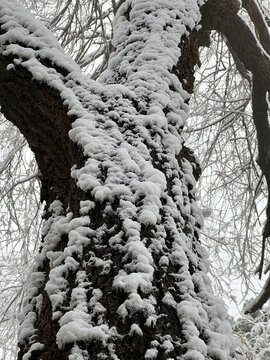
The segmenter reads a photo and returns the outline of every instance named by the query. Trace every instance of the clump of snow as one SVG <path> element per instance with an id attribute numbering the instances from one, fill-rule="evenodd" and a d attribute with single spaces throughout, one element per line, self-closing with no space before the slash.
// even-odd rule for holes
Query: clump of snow
<path id="1" fill-rule="evenodd" d="M 138 325 L 134 323 L 134 324 L 131 325 L 129 335 L 131 336 L 136 335 L 143 336 L 143 332 L 142 331 Z"/>
<path id="2" fill-rule="evenodd" d="M 89 315 L 84 312 L 78 310 L 74 310 L 67 313 L 63 315 L 59 321 L 60 329 L 57 334 L 57 343 L 60 349 L 67 343 L 75 343 L 78 341 L 100 341 L 105 346 L 108 339 L 117 335 L 116 330 L 108 327 L 108 325 L 104 324 L 97 326 L 92 326 L 89 323 Z"/>
<path id="3" fill-rule="evenodd" d="M 89 213 L 89 211 L 95 207 L 95 205 L 93 201 L 87 200 L 85 201 L 81 201 L 80 204 L 80 213 L 81 215 L 85 215 Z"/>
<path id="4" fill-rule="evenodd" d="M 153 348 L 149 349 L 146 352 L 144 357 L 149 360 L 152 359 L 156 359 L 158 355 L 158 350 Z"/>
<path id="5" fill-rule="evenodd" d="M 74 345 L 69 356 L 68 360 L 87 360 L 89 359 L 87 350 L 82 350 L 78 345 Z"/>
<path id="6" fill-rule="evenodd" d="M 34 324 L 36 320 L 36 314 L 33 310 L 33 306 L 29 305 L 28 306 L 24 306 L 24 308 L 21 314 L 20 315 L 23 320 L 23 321 L 19 327 L 18 336 L 19 340 L 19 344 L 23 344 L 36 333 L 35 332 Z"/>
<path id="7" fill-rule="evenodd" d="M 27 360 L 31 359 L 31 358 L 33 354 L 31 354 L 35 351 L 38 351 L 43 349 L 44 347 L 44 345 L 38 342 L 35 343 L 31 345 L 29 350 L 28 351 L 28 352 L 23 355 L 22 360 Z"/>

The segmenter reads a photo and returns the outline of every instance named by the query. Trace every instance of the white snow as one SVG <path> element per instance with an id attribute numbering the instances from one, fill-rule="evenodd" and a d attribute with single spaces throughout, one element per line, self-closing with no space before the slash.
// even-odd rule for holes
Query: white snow
<path id="1" fill-rule="evenodd" d="M 145 354 L 145 359 L 153 359 L 157 358 L 158 354 L 158 350 L 153 348 L 152 349 L 148 349 Z"/>
<path id="2" fill-rule="evenodd" d="M 142 331 L 138 325 L 134 323 L 134 324 L 131 325 L 129 335 L 131 336 L 136 335 L 143 336 L 143 332 Z"/>
<path id="3" fill-rule="evenodd" d="M 28 351 L 28 352 L 23 355 L 22 360 L 27 360 L 31 359 L 32 355 L 32 352 L 35 351 L 42 350 L 44 347 L 44 345 L 38 342 L 35 343 L 31 345 L 29 350 Z"/>

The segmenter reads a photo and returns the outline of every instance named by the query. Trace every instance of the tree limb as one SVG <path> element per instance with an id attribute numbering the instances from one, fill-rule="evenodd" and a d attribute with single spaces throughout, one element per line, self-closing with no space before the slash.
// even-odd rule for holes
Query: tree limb
<path id="1" fill-rule="evenodd" d="M 257 297 L 257 298 L 251 301 L 245 306 L 244 311 L 245 314 L 252 313 L 262 308 L 263 305 L 269 300 L 270 296 L 270 273 L 260 293 Z"/>
<path id="2" fill-rule="evenodd" d="M 64 106 L 61 97 L 61 86 L 68 82 L 67 75 L 72 71 L 80 72 L 79 67 L 67 56 L 46 27 L 38 23 L 32 18 L 27 28 L 25 24 L 21 25 L 20 18 L 30 16 L 19 4 L 15 3 L 12 16 L 4 2 L 0 7 L 1 12 L 0 21 L 0 88 L 1 110 L 10 121 L 19 128 L 35 155 L 41 175 L 41 200 L 47 199 L 49 203 L 58 197 L 66 204 L 68 203 L 67 197 L 64 193 L 70 180 L 70 174 L 69 170 L 75 162 L 73 149 L 76 145 L 72 143 L 68 135 L 73 119 L 68 116 L 68 107 Z M 10 17 L 11 26 L 7 26 L 6 16 Z M 81 152 L 77 150 L 78 158 Z M 59 178 L 62 183 L 59 185 Z M 63 191 L 59 192 L 62 187 Z"/>
<path id="3" fill-rule="evenodd" d="M 270 50 L 269 31 L 268 26 L 265 20 L 261 11 L 258 3 L 257 0 L 242 0 L 242 4 L 243 6 L 247 11 L 253 23 L 255 24 L 258 36 L 261 44 L 267 53 L 270 55 Z"/>
<path id="4" fill-rule="evenodd" d="M 208 0 L 206 4 L 202 8 L 202 21 L 201 23 L 205 31 L 216 30 L 225 35 L 233 50 L 239 59 L 244 65 L 247 70 L 251 71 L 256 78 L 260 79 L 266 88 L 269 88 L 270 84 L 270 57 L 261 45 L 254 33 L 247 23 L 237 14 L 240 8 L 239 6 L 239 2 L 234 0 L 224 0 L 220 1 L 214 0 Z M 270 41 L 270 37 L 268 36 L 268 41 Z"/>
<path id="5" fill-rule="evenodd" d="M 202 10 L 202 26 L 205 31 L 216 30 L 223 34 L 226 38 L 233 56 L 237 64 L 251 72 L 253 76 L 252 87 L 252 96 L 253 118 L 257 132 L 258 146 L 258 163 L 266 179 L 268 191 L 268 200 L 266 212 L 267 217 L 263 232 L 263 236 L 262 255 L 258 270 L 260 279 L 263 269 L 263 264 L 266 239 L 270 237 L 270 134 L 270 130 L 268 118 L 268 105 L 266 97 L 270 87 L 270 36 L 267 25 L 260 10 L 256 0 L 242 0 L 243 6 L 247 11 L 255 27 L 255 32 L 258 34 L 259 40 L 250 27 L 238 13 L 240 9 L 239 1 L 231 0 L 225 0 L 221 1 L 209 0 Z M 270 277 L 269 277 L 261 293 L 247 312 L 253 312 L 260 308 L 270 297 Z M 240 71 L 241 75 L 245 72 Z"/>

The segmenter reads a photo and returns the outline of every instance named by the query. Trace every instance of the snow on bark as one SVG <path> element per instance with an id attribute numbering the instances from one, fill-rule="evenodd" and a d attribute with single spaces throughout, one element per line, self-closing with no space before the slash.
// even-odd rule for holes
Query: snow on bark
<path id="1" fill-rule="evenodd" d="M 20 329 L 20 345 L 29 349 L 22 359 L 30 359 L 32 350 L 43 352 L 43 345 L 39 340 L 39 331 L 35 326 L 37 317 L 42 308 L 42 295 L 39 290 L 43 286 L 51 301 L 53 321 L 57 321 L 59 328 L 55 339 L 60 350 L 71 345 L 69 360 L 89 358 L 106 359 L 123 359 L 123 343 L 132 344 L 134 337 L 142 347 L 137 350 L 139 359 L 183 359 L 190 360 L 235 358 L 233 341 L 223 303 L 214 296 L 206 273 L 205 254 L 197 237 L 203 222 L 203 216 L 195 201 L 195 162 L 191 162 L 183 156 L 183 141 L 180 134 L 187 118 L 189 94 L 185 91 L 179 79 L 172 71 L 181 56 L 181 44 L 199 24 L 201 0 L 128 0 L 123 3 L 115 19 L 113 44 L 115 50 L 110 59 L 108 69 L 96 83 L 81 75 L 77 66 L 64 53 L 46 28 L 38 23 L 13 0 L 2 0 L 0 6 L 1 37 L 1 55 L 15 58 L 9 66 L 9 71 L 16 71 L 16 66 L 26 67 L 36 81 L 44 82 L 59 92 L 71 118 L 76 118 L 69 135 L 83 150 L 85 161 L 83 165 L 73 164 L 71 175 L 77 185 L 88 196 L 80 202 L 80 216 L 75 216 L 57 200 L 48 208 L 52 216 L 45 222 L 42 248 L 28 281 L 27 292 Z M 67 237 L 66 248 L 55 250 L 63 237 Z M 49 261 L 49 276 L 45 280 L 44 267 L 45 261 Z M 91 343 L 100 345 L 97 355 L 92 354 Z M 71 288 L 69 277 L 71 273 L 74 278 Z M 46 59 L 51 61 L 51 68 L 46 65 Z M 115 310 L 110 299 L 117 305 Z"/>

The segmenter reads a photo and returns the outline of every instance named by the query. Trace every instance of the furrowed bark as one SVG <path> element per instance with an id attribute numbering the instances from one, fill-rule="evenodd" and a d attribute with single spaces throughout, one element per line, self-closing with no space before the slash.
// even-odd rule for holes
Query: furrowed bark
<path id="1" fill-rule="evenodd" d="M 71 128 L 72 121 L 67 114 L 67 107 L 63 103 L 59 93 L 45 84 L 34 80 L 29 72 L 21 66 L 16 67 L 16 69 L 6 70 L 12 59 L 7 59 L 1 55 L 0 60 L 0 80 L 3 85 L 0 90 L 1 102 L 1 109 L 4 115 L 19 128 L 27 141 L 36 158 L 40 172 L 41 188 L 41 201 L 45 200 L 48 205 L 56 199 L 60 199 L 66 207 L 72 203 L 71 194 L 76 188 L 75 184 L 71 182 L 70 173 L 70 168 L 82 158 L 81 152 L 76 145 L 71 142 L 68 136 L 68 132 Z"/>

